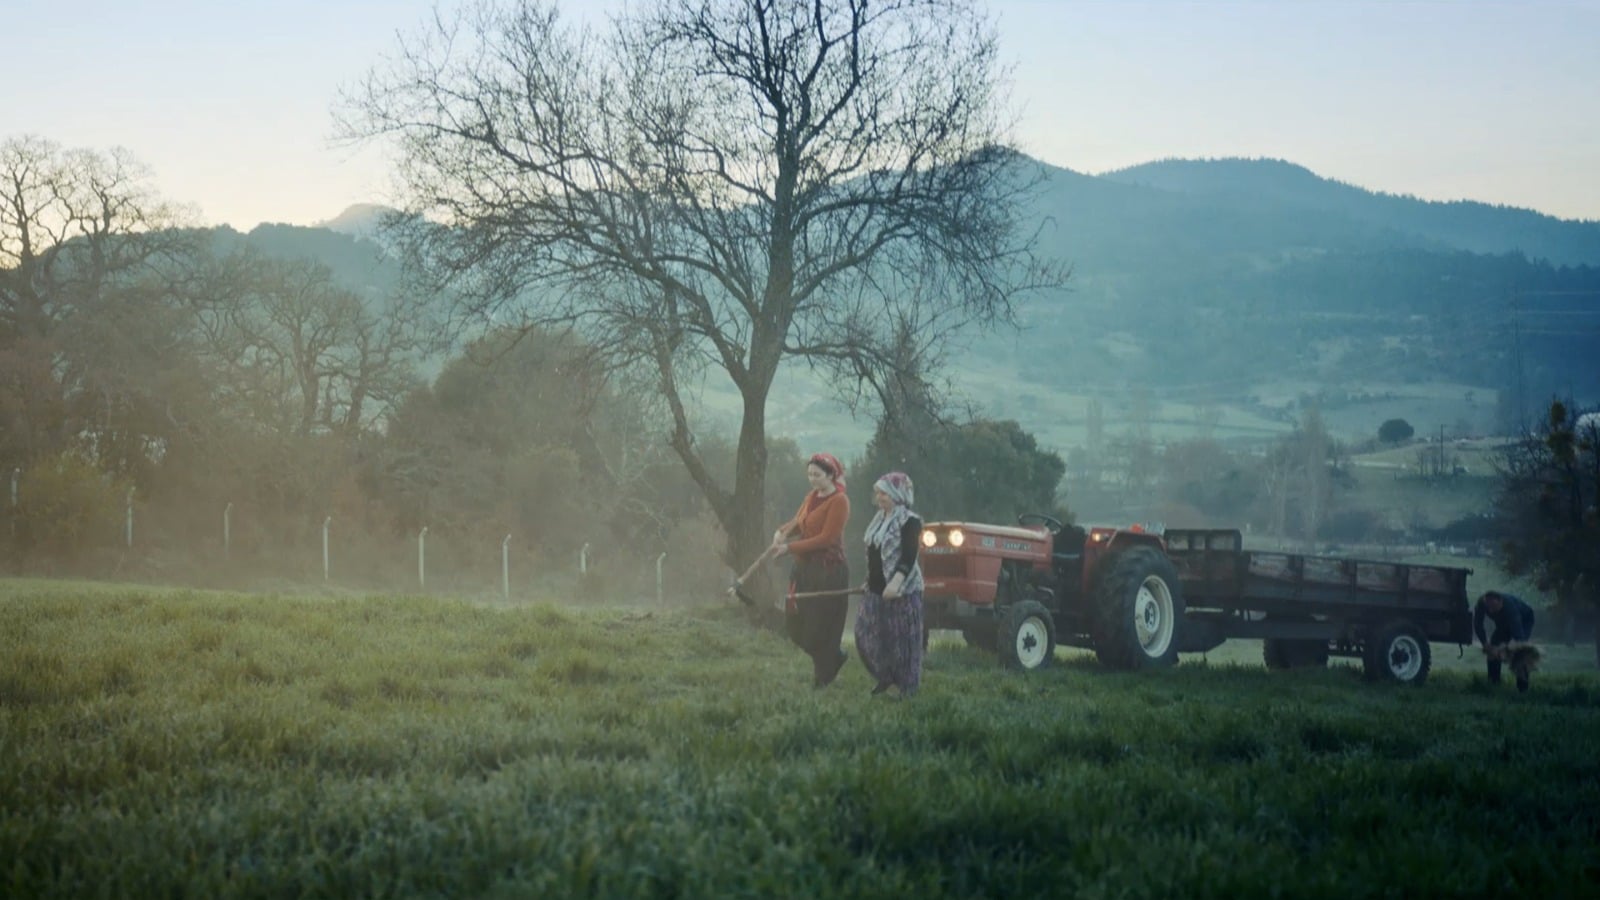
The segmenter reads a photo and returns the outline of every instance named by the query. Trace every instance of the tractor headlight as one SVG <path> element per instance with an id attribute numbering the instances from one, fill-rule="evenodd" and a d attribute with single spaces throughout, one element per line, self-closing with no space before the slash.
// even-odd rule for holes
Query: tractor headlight
<path id="1" fill-rule="evenodd" d="M 926 528 L 922 533 L 921 540 L 922 544 L 926 547 L 931 548 L 935 546 L 937 542 L 937 536 L 935 532 Z"/>
<path id="2" fill-rule="evenodd" d="M 964 543 L 965 537 L 963 532 L 959 529 L 951 529 L 947 536 L 947 540 L 952 547 L 961 547 Z"/>

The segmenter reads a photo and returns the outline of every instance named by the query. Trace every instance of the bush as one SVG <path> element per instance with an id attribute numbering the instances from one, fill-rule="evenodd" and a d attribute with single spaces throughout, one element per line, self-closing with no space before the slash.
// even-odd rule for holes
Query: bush
<path id="1" fill-rule="evenodd" d="M 131 484 L 126 480 L 106 474 L 78 454 L 68 451 L 47 459 L 23 471 L 19 486 L 17 518 L 19 548 L 28 555 L 54 561 L 72 561 L 89 550 L 113 544 L 117 540 Z"/>
<path id="2" fill-rule="evenodd" d="M 1414 434 L 1414 428 L 1405 419 L 1395 418 L 1383 422 L 1379 429 L 1378 434 L 1379 439 L 1385 443 L 1396 444 L 1410 439 Z"/>

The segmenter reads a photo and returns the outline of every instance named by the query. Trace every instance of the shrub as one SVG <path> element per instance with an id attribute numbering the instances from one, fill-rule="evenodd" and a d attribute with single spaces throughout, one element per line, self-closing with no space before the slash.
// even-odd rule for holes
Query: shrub
<path id="1" fill-rule="evenodd" d="M 53 560 L 71 561 L 88 550 L 112 544 L 117 539 L 131 483 L 103 472 L 79 454 L 68 451 L 46 459 L 24 471 L 19 485 L 17 519 L 19 547 L 28 554 Z"/>
<path id="2" fill-rule="evenodd" d="M 1403 419 L 1396 418 L 1384 421 L 1378 430 L 1378 438 L 1385 443 L 1396 444 L 1410 439 L 1415 434 L 1413 426 Z"/>

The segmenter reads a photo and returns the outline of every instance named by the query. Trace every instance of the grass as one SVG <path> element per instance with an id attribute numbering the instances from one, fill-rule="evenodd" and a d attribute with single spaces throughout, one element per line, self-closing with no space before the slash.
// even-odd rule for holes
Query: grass
<path id="1" fill-rule="evenodd" d="M 503 609 L 429 598 L 254 596 L 41 582 L 0 582 L 0 893 L 21 897 L 156 896 L 1032 897 L 1187 897 L 1488 894 L 1581 895 L 1600 877 L 1600 682 L 1591 670 L 1539 675 L 1530 695 L 1489 689 L 1478 674 L 1444 669 L 1421 690 L 1367 685 L 1350 669 L 1274 674 L 1214 655 L 1167 672 L 1109 674 L 1085 654 L 1062 652 L 1057 669 L 1028 676 L 1001 673 L 986 653 L 936 643 L 921 696 L 905 704 L 867 698 L 868 678 L 854 661 L 830 690 L 811 691 L 806 660 L 777 636 L 749 629 L 736 609 L 574 611 L 548 604 Z"/>

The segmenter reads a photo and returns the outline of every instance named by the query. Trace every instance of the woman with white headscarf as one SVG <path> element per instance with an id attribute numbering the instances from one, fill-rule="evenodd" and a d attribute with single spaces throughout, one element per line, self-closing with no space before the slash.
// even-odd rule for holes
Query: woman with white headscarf
<path id="1" fill-rule="evenodd" d="M 869 574 L 854 629 L 857 650 L 869 672 L 876 678 L 875 695 L 896 687 L 903 698 L 914 695 L 919 687 L 923 650 L 923 576 L 917 560 L 922 521 L 913 510 L 913 482 L 902 472 L 889 472 L 874 483 L 874 502 L 878 510 L 865 531 Z"/>

